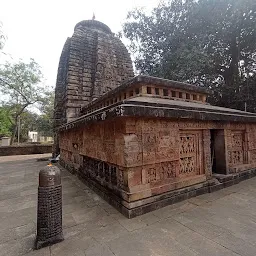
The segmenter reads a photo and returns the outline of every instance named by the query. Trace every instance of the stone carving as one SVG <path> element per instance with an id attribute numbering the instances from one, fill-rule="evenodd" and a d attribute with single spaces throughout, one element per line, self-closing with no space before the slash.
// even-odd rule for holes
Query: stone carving
<path id="1" fill-rule="evenodd" d="M 194 157 L 185 157 L 180 159 L 180 174 L 188 174 L 192 172 L 195 172 L 196 162 Z"/>
<path id="2" fill-rule="evenodd" d="M 234 131 L 229 131 L 228 136 L 229 139 L 228 144 L 229 145 L 228 148 L 228 162 L 230 166 L 245 164 L 244 154 L 244 135 L 245 137 L 244 131 L 236 131 L 232 130 Z"/>
<path id="3" fill-rule="evenodd" d="M 124 108 L 122 106 L 118 106 L 116 109 L 116 115 L 119 116 L 123 116 L 124 114 Z"/>
<path id="4" fill-rule="evenodd" d="M 201 173 L 200 172 L 200 163 L 199 159 L 201 159 L 201 153 L 199 149 L 200 144 L 199 133 L 201 132 L 184 132 L 180 133 L 180 144 L 179 142 L 180 148 L 180 167 L 179 174 L 182 175 L 188 175 L 193 174 L 193 175 Z"/>
<path id="5" fill-rule="evenodd" d="M 233 133 L 232 136 L 232 147 L 237 147 L 241 148 L 243 145 L 243 134 L 241 133 Z"/>
<path id="6" fill-rule="evenodd" d="M 173 161 L 171 162 L 165 162 L 161 163 L 160 179 L 162 180 L 166 179 L 175 178 L 176 176 L 177 169 L 178 165 L 178 161 Z"/>
<path id="7" fill-rule="evenodd" d="M 243 164 L 243 151 L 234 151 L 233 150 L 232 155 L 233 164 Z"/>
<path id="8" fill-rule="evenodd" d="M 182 155 L 195 152 L 195 137 L 193 135 L 190 135 L 186 136 L 181 136 L 180 139 L 180 154 Z"/>
<path id="9" fill-rule="evenodd" d="M 256 163 L 256 150 L 252 150 L 251 152 L 250 150 L 250 163 Z"/>
<path id="10" fill-rule="evenodd" d="M 96 75 L 95 75 L 98 80 L 101 80 L 105 78 L 105 68 L 103 63 L 97 63 L 96 66 Z"/>
<path id="11" fill-rule="evenodd" d="M 176 174 L 178 166 L 178 161 L 172 161 L 168 162 L 163 162 L 159 164 L 153 165 L 145 166 L 142 171 L 142 182 L 143 184 L 159 182 L 159 181 L 163 181 L 163 182 L 168 179 L 172 179 L 176 177 Z"/>
<path id="12" fill-rule="evenodd" d="M 146 182 L 144 183 L 148 183 L 157 182 L 155 181 L 160 180 L 160 175 L 158 175 L 156 168 L 157 167 L 151 167 L 147 169 L 146 174 Z"/>

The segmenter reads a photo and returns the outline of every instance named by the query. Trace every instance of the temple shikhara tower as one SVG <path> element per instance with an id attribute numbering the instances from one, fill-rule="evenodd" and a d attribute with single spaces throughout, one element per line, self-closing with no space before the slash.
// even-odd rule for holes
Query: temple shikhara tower
<path id="1" fill-rule="evenodd" d="M 99 21 L 88 20 L 77 23 L 72 37 L 67 39 L 60 58 L 55 95 L 55 153 L 60 155 L 60 164 L 76 175 L 124 214 L 130 218 L 197 195 L 214 191 L 233 184 L 256 174 L 256 114 L 209 105 L 206 98 L 210 93 L 207 89 L 184 83 L 147 76 L 134 76 L 131 59 L 127 50 L 121 41 L 113 35 L 109 27 Z"/>
<path id="2" fill-rule="evenodd" d="M 72 37 L 67 39 L 62 51 L 59 64 L 55 94 L 55 110 L 54 119 L 56 128 L 79 117 L 81 108 L 101 96 L 105 93 L 119 86 L 124 81 L 134 76 L 131 58 L 127 50 L 121 41 L 113 34 L 108 26 L 96 20 L 86 20 L 78 23 L 75 27 Z"/>

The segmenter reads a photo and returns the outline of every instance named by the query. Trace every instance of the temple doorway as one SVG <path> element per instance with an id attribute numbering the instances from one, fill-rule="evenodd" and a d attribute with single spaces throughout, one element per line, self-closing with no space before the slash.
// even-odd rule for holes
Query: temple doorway
<path id="1" fill-rule="evenodd" d="M 226 174 L 226 160 L 225 147 L 225 143 L 224 130 L 222 129 L 212 129 L 210 130 L 211 136 L 211 160 L 212 172 L 215 173 L 222 174 Z"/>

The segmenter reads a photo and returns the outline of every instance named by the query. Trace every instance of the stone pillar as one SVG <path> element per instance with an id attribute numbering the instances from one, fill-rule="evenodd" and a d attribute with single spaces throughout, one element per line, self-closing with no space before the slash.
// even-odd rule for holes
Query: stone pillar
<path id="1" fill-rule="evenodd" d="M 58 167 L 57 167 L 50 164 L 40 170 L 39 177 L 38 197 L 37 220 L 37 235 L 35 244 L 35 248 L 39 249 L 46 246 L 57 243 L 64 240 L 63 236 L 62 227 L 62 191 L 60 171 Z"/>
<path id="2" fill-rule="evenodd" d="M 211 141 L 210 130 L 203 130 L 203 150 L 204 166 L 205 174 L 208 180 L 210 177 L 211 179 L 212 173 L 211 154 Z"/>

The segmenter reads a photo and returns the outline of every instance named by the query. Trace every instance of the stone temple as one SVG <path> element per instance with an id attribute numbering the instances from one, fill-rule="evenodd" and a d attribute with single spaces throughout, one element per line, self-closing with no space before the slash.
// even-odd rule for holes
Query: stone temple
<path id="1" fill-rule="evenodd" d="M 210 92 L 204 88 L 184 83 L 146 76 L 133 77 L 132 62 L 126 49 L 119 39 L 115 37 L 107 26 L 97 21 L 91 20 L 78 23 L 72 37 L 67 39 L 61 55 L 57 79 L 55 103 L 55 153 L 60 153 L 60 164 L 79 177 L 102 196 L 106 200 L 130 218 L 197 195 L 214 191 L 233 184 L 256 174 L 256 114 L 211 105 L 207 103 L 207 96 Z"/>

